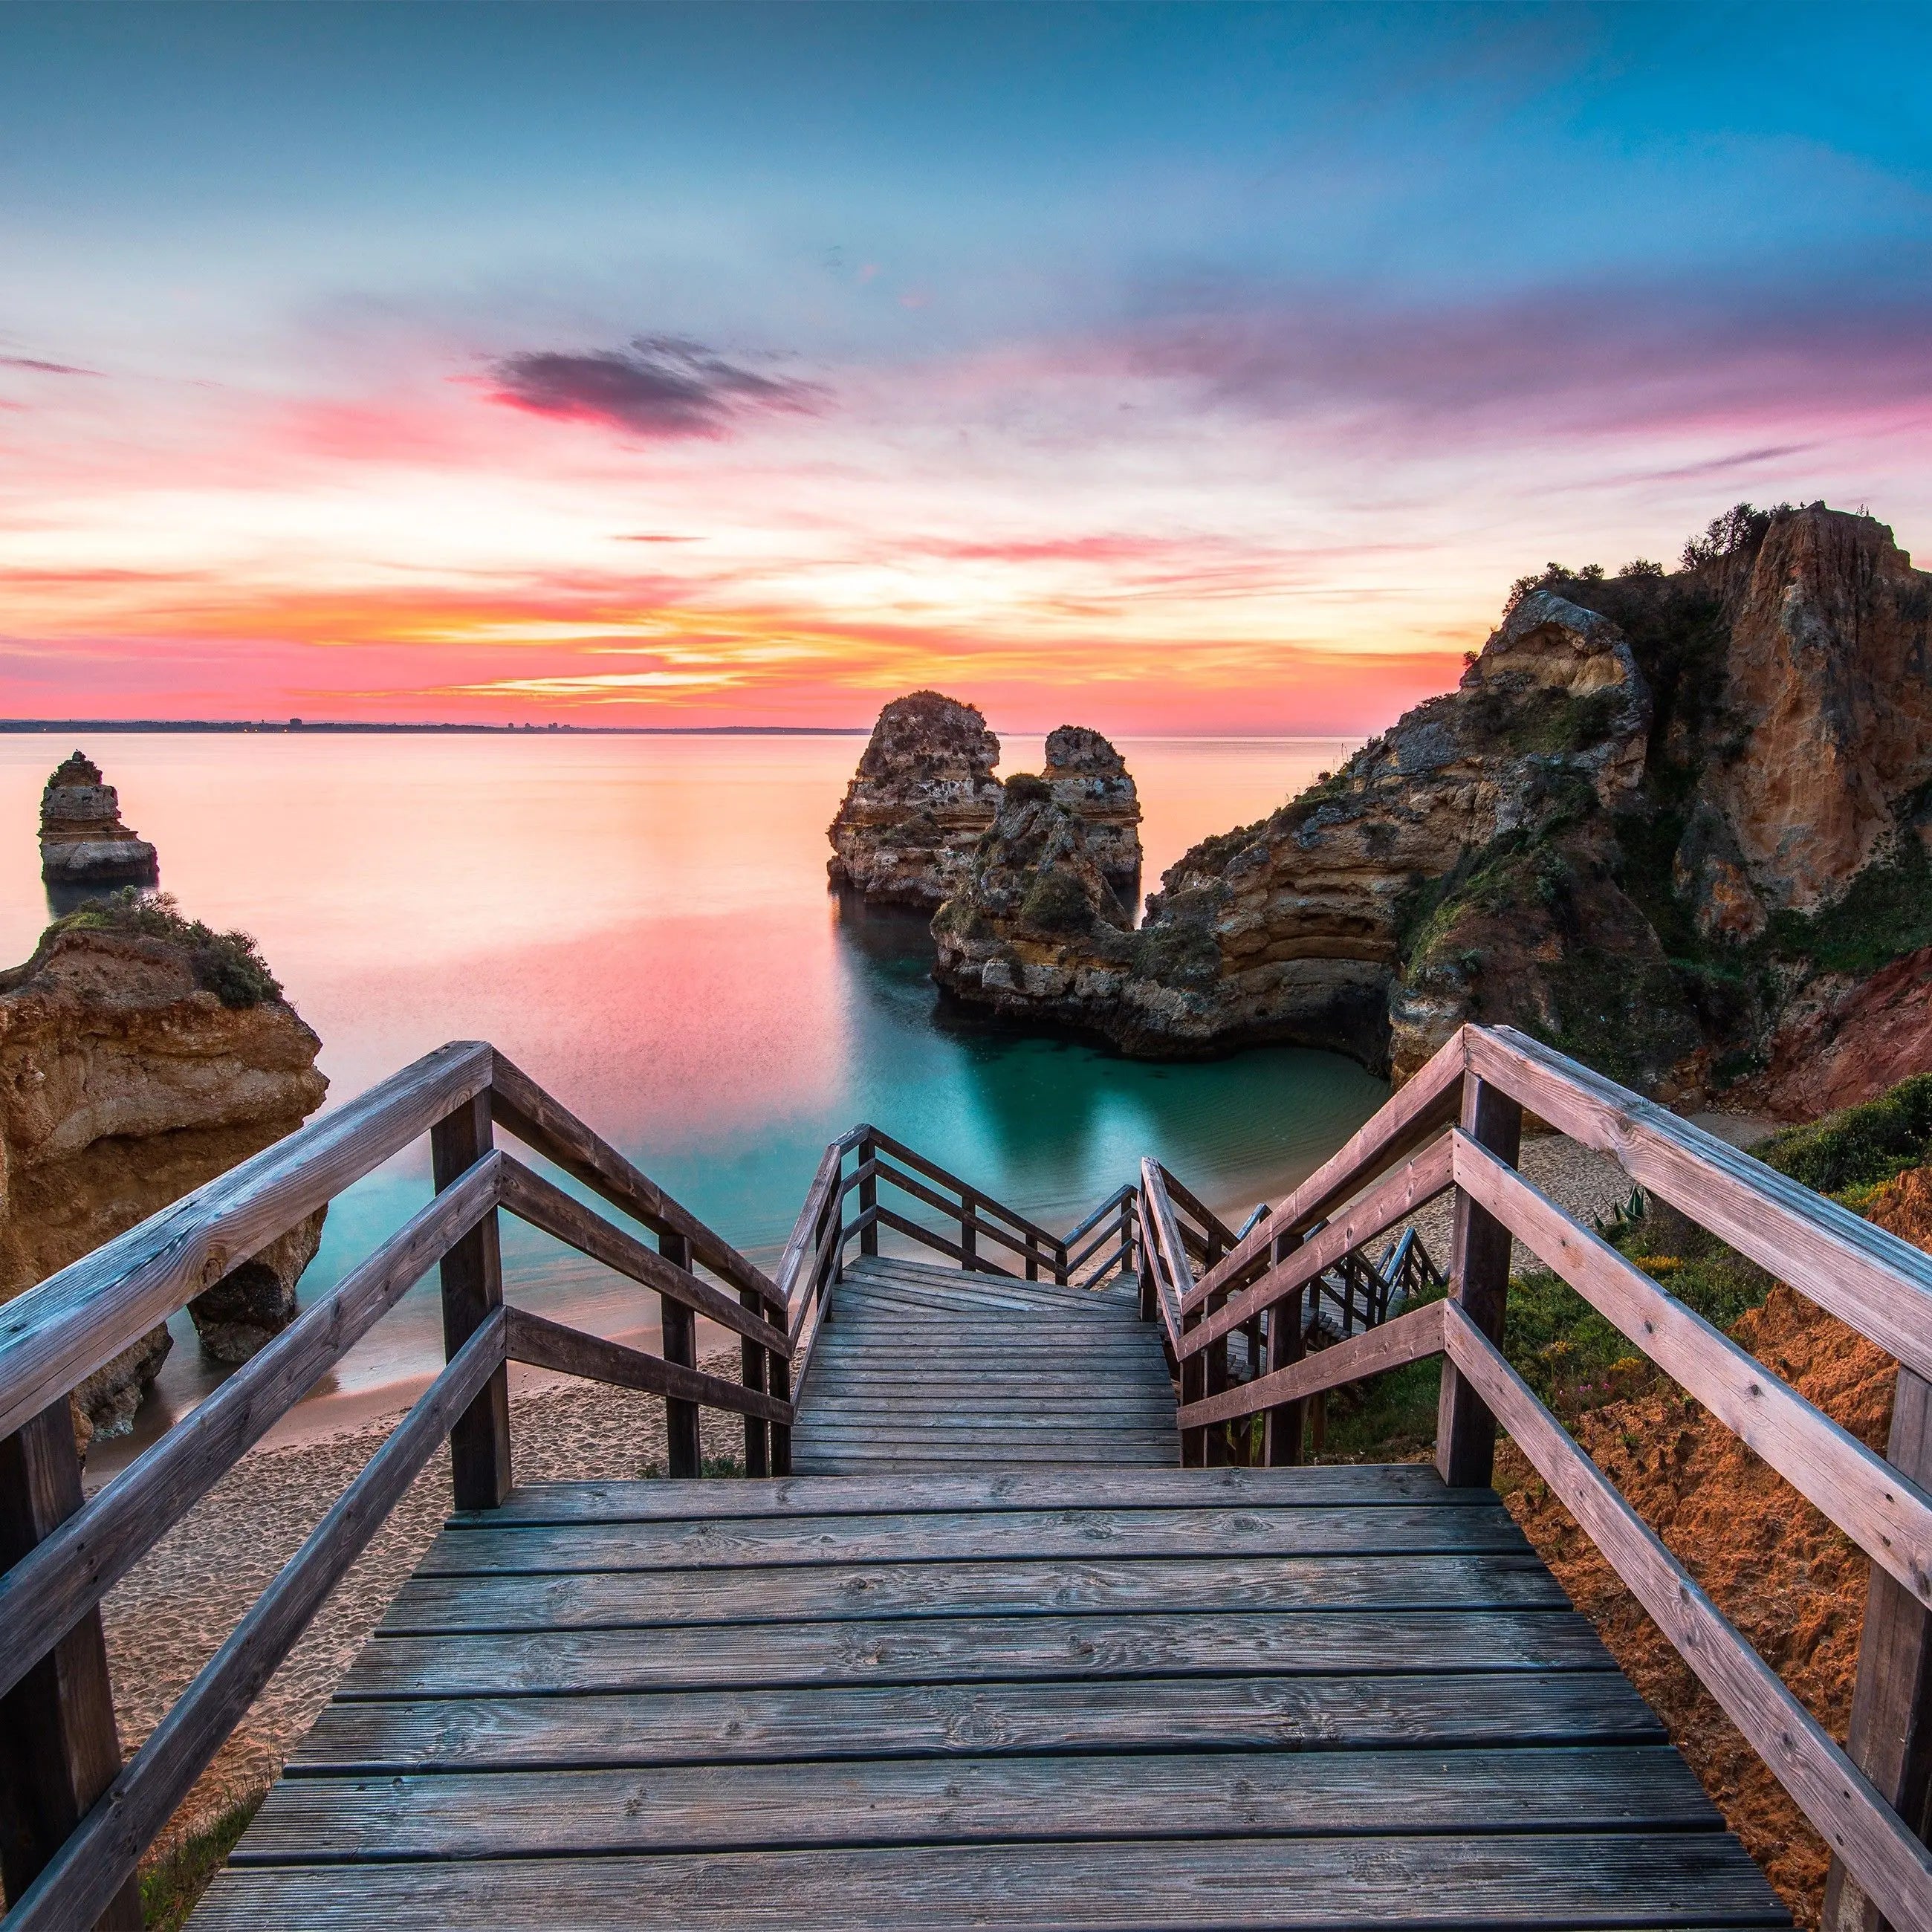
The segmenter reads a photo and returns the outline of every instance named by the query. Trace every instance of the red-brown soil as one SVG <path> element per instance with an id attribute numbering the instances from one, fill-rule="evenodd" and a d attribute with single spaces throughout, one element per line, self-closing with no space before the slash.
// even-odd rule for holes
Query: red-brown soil
<path id="1" fill-rule="evenodd" d="M 1798 1696 L 1842 1743 L 1848 1719 L 1868 1587 L 1868 1563 L 1852 1543 L 1702 1408 L 1673 1392 L 1637 1396 L 1584 1414 L 1571 1424 L 1576 1438 Z M 1497 1481 L 1513 1514 L 1667 1727 L 1717 1804 L 1803 1927 L 1818 1924 L 1828 1857 L 1822 1840 L 1513 1444 L 1499 1455 Z M 1782 1286 L 1732 1330 L 1736 1339 L 1851 1432 L 1882 1451 L 1889 1422 L 1895 1366 L 1892 1358 Z M 1932 1166 L 1892 1181 L 1867 1207 L 1869 1218 L 1932 1251 Z"/>

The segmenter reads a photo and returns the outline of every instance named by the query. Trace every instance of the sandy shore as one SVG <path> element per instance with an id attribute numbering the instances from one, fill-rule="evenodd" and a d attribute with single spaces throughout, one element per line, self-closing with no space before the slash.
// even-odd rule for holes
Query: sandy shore
<path id="1" fill-rule="evenodd" d="M 124 1752 L 136 1749 L 388 1435 L 394 1416 L 382 1423 L 292 1447 L 261 1448 L 248 1456 L 108 1596 L 104 1618 Z M 428 1466 L 327 1603 L 201 1780 L 155 1849 L 158 1853 L 267 1786 L 441 1527 L 450 1503 L 446 1450 Z M 601 1385 L 573 1382 L 512 1393 L 512 1456 L 518 1481 L 634 1478 L 666 1456 L 662 1400 Z M 735 1417 L 703 1413 L 705 1454 L 742 1455 L 742 1425 Z M 736 1349 L 703 1360 L 708 1372 L 736 1379 Z"/>

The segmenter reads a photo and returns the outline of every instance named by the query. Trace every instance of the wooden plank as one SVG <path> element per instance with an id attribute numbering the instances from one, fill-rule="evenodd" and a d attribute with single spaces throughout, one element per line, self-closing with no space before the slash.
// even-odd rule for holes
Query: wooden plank
<path id="1" fill-rule="evenodd" d="M 1459 1029 L 1427 1064 L 1394 1094 L 1357 1133 L 1283 1199 L 1204 1276 L 1204 1284 L 1219 1287 L 1252 1264 L 1273 1240 L 1284 1234 L 1300 1235 L 1423 1144 L 1457 1118 L 1467 1057 L 1465 1029 Z"/>
<path id="2" fill-rule="evenodd" d="M 1459 1135 L 1456 1158 L 1458 1183 L 1548 1265 L 1820 1510 L 1922 1603 L 1932 1604 L 1932 1498 L 1894 1463 L 1876 1455 L 1720 1330 L 1694 1312 L 1594 1233 L 1582 1228 L 1532 1185 Z"/>
<path id="3" fill-rule="evenodd" d="M 1932 1854 L 1906 1828 L 1874 1789 L 1557 1423 L 1490 1340 L 1453 1304 L 1445 1315 L 1445 1339 L 1453 1359 L 1707 1689 L 1898 1932 L 1932 1932 Z"/>
<path id="4" fill-rule="evenodd" d="M 512 1455 L 506 1364 L 500 1359 L 450 1432 L 453 1502 L 458 1510 L 488 1509 L 500 1502 L 512 1486 Z M 503 1307 L 503 1286 L 497 1216 L 495 1206 L 452 1246 L 439 1263 L 446 1357 L 453 1361 L 475 1335 L 496 1318 Z M 502 1201 L 505 1162 L 493 1154 L 491 1118 L 488 1094 L 479 1093 L 454 1108 L 430 1130 L 433 1182 L 438 1192 L 452 1189 L 482 1162 L 494 1166 L 496 1200 Z"/>
<path id="5" fill-rule="evenodd" d="M 139 1859 L 308 1624 L 324 1598 L 375 1535 L 393 1507 L 502 1363 L 506 1311 L 500 1307 L 470 1336 L 285 1565 L 32 1884 L 13 1903 L 6 1932 L 64 1932 L 97 1919 L 135 1872 Z"/>
<path id="6" fill-rule="evenodd" d="M 652 1521 L 710 1516 L 864 1514 L 1085 1508 L 1195 1508 L 1249 1503 L 1273 1508 L 1346 1504 L 1358 1508 L 1428 1502 L 1437 1508 L 1492 1507 L 1492 1498 L 1444 1489 L 1431 1466 L 1322 1465 L 1293 1469 L 1225 1468 L 1208 1472 L 1125 1470 L 1111 1478 L 1011 1475 L 935 1478 L 912 1488 L 843 1479 L 810 1478 L 695 1485 L 654 1480 L 520 1484 L 498 1510 L 453 1518 L 449 1528 L 506 1526 L 512 1522 Z"/>
<path id="7" fill-rule="evenodd" d="M 1118 1614 L 1135 1611 L 1396 1609 L 1424 1612 L 1472 1608 L 1569 1607 L 1567 1598 L 1538 1559 L 1526 1555 L 1210 1558 L 1181 1563 L 1152 1559 L 860 1565 L 659 1574 L 644 1592 L 634 1575 L 417 1576 L 404 1586 L 380 1626 L 392 1633 L 776 1622 L 790 1618 Z"/>
<path id="8" fill-rule="evenodd" d="M 786 1624 L 680 1630 L 630 1629 L 418 1637 L 383 1636 L 368 1644 L 335 1692 L 344 1701 L 566 1693 L 619 1694 L 634 1690 L 794 1688 L 836 1684 L 932 1684 L 1036 1679 L 1383 1674 L 1397 1658 L 1404 1672 L 1613 1670 L 1616 1667 L 1588 1621 L 1574 1612 L 1448 1612 L 1424 1618 L 1405 1613 L 1150 1616 L 1117 1618 L 1038 1617 Z"/>
<path id="9" fill-rule="evenodd" d="M 1256 1315 L 1337 1263 L 1352 1251 L 1408 1218 L 1452 1184 L 1451 1151 L 1446 1137 L 1429 1145 L 1304 1242 L 1190 1331 L 1184 1353 L 1190 1353 L 1238 1330 Z M 1181 1300 L 1184 1311 L 1202 1306 L 1209 1292 L 1198 1285 Z"/>
<path id="10" fill-rule="evenodd" d="M 492 1050 L 484 1042 L 458 1042 L 437 1049 L 337 1111 L 325 1114 L 0 1306 L 0 1437 L 9 1435 L 190 1299 L 428 1130 L 446 1112 L 481 1090 L 489 1080 Z"/>
<path id="11" fill-rule="evenodd" d="M 1470 1051 L 1477 1071 L 1511 1092 L 1543 1120 L 1583 1144 L 1615 1158 L 1633 1180 L 1674 1204 L 1727 1243 L 1852 1325 L 1922 1377 L 1932 1380 L 1932 1257 L 1718 1139 L 1511 1029 L 1472 1030 Z"/>
<path id="12" fill-rule="evenodd" d="M 56 1640 L 96 1604 L 370 1328 L 496 1200 L 495 1156 L 432 1201 L 336 1287 L 223 1382 L 216 1390 L 0 1578 L 0 1694 L 10 1689 Z"/>
<path id="13" fill-rule="evenodd" d="M 702 1314 L 720 1326 L 788 1356 L 791 1345 L 785 1332 L 746 1310 L 736 1299 L 652 1250 L 515 1160 L 505 1156 L 502 1166 L 501 1204 L 516 1216 L 670 1300 Z"/>
<path id="14" fill-rule="evenodd" d="M 1454 1200 L 1448 1300 L 1475 1328 L 1499 1346 L 1502 1340 L 1512 1245 L 1509 1229 L 1460 1186 Z M 1436 1461 L 1448 1486 L 1487 1489 L 1492 1477 L 1496 1419 L 1463 1378 L 1453 1357 L 1442 1369 L 1439 1382 Z M 1519 1102 L 1484 1078 L 1472 1077 L 1464 1081 L 1461 1131 L 1468 1141 L 1490 1151 L 1500 1165 L 1513 1167 L 1519 1156 L 1524 1110 Z"/>
<path id="15" fill-rule="evenodd" d="M 61 1848 L 116 1778 L 122 1758 L 103 1626 L 92 1605 L 16 1664 L 9 1693 L 0 1700 L 0 1879 L 8 1898 L 20 1899 L 57 1858 Z M 75 1517 L 82 1508 L 81 1471 L 68 1403 L 62 1399 L 0 1442 L 0 1565 L 13 1565 Z M 138 1886 L 128 1874 L 106 1889 L 91 1912 L 69 1922 L 77 1927 L 93 1922 L 104 1932 L 140 1932 L 143 1919 Z"/>
<path id="16" fill-rule="evenodd" d="M 941 1932 L 1051 1928 L 1074 1932 L 1187 1927 L 1358 1932 L 1366 1924 L 1563 1928 L 1789 1926 L 1760 1873 L 1724 1834 L 1697 1833 L 1390 1838 L 1367 1852 L 1359 1838 L 1316 1838 L 880 1848 L 750 1854 L 231 1870 L 217 1879 L 196 1920 L 196 1932 L 312 1932 L 379 1924 L 401 1932 L 447 1932 L 452 1926 L 488 1925 L 495 1932 L 557 1932 L 559 1900 L 567 1899 L 572 1932 L 635 1932 L 642 1900 L 655 1922 L 682 1928 L 788 1927 L 798 1932 L 861 1932 L 916 1925 Z"/>
<path id="17" fill-rule="evenodd" d="M 1166 1329 L 1170 1350 L 1178 1354 L 1183 1338 L 1183 1303 L 1194 1286 L 1194 1280 L 1184 1243 L 1166 1196 L 1158 1162 L 1144 1157 L 1142 1162 L 1142 1222 L 1149 1235 L 1150 1270 L 1154 1279 L 1158 1313 Z"/>
<path id="18" fill-rule="evenodd" d="M 968 1258 L 962 1245 L 947 1240 L 944 1238 L 890 1209 L 880 1204 L 871 1210 L 878 1225 L 886 1226 L 928 1247 L 964 1263 Z M 972 1264 L 979 1273 L 1010 1277 L 1010 1271 L 985 1258 L 976 1258 Z"/>
<path id="19" fill-rule="evenodd" d="M 1287 1368 L 1273 1371 L 1180 1412 L 1180 1426 L 1187 1428 L 1253 1414 L 1274 1405 L 1296 1400 L 1439 1352 L 1443 1346 L 1440 1302 L 1426 1305 L 1382 1324 L 1310 1354 Z"/>
<path id="20" fill-rule="evenodd" d="M 1444 1750 L 1533 1742 L 1576 1744 L 1603 1740 L 1662 1741 L 1662 1726 L 1618 1672 L 1162 1679 L 661 1692 L 331 1703 L 290 1760 L 292 1774 L 324 1770 L 375 1774 L 433 1769 L 794 1761 L 886 1756 L 1006 1755 L 1160 1748 L 1314 1750 L 1424 1743 Z"/>
<path id="21" fill-rule="evenodd" d="M 959 1191 L 966 1184 L 958 1178 L 873 1125 L 866 1130 L 872 1141 L 898 1161 L 944 1186 Z M 974 1192 L 982 1205 L 1023 1233 L 1033 1234 L 1051 1252 L 1063 1249 L 1059 1238 L 992 1197 L 974 1189 Z"/>
<path id="22" fill-rule="evenodd" d="M 1438 1752 L 1417 1750 L 889 1761 L 796 1766 L 746 1765 L 688 1767 L 662 1774 L 608 1770 L 290 1779 L 277 1784 L 234 1858 L 236 1865 L 638 1852 L 1028 1840 L 1076 1834 L 1086 1839 L 1384 1835 L 1393 1799 L 1405 1832 L 1472 1835 L 1528 1831 L 1715 1831 L 1719 1816 L 1674 1748 L 1640 1745 Z"/>
<path id="23" fill-rule="evenodd" d="M 754 1565 L 956 1562 L 965 1558 L 1040 1561 L 1092 1556 L 1113 1558 L 1421 1553 L 1441 1552 L 1528 1552 L 1528 1543 L 1499 1502 L 1489 1508 L 1448 1510 L 1424 1505 L 1390 1506 L 1368 1514 L 1348 1508 L 1136 1511 L 1117 1510 L 858 1516 L 800 1523 L 770 1517 L 693 1523 L 586 1523 L 554 1527 L 475 1526 L 440 1538 L 423 1558 L 418 1576 L 517 1572 L 645 1571 Z"/>
<path id="24" fill-rule="evenodd" d="M 696 1408 L 698 1405 L 781 1421 L 790 1419 L 790 1406 L 724 1379 L 545 1319 L 522 1309 L 509 1310 L 506 1341 L 507 1358 L 556 1372 L 670 1397 Z"/>
<path id="25" fill-rule="evenodd" d="M 491 1106 L 496 1120 L 520 1140 L 656 1233 L 680 1235 L 689 1241 L 697 1260 L 736 1289 L 753 1293 L 782 1320 L 788 1306 L 776 1284 L 716 1233 L 654 1184 L 626 1159 L 499 1052 L 494 1053 Z"/>

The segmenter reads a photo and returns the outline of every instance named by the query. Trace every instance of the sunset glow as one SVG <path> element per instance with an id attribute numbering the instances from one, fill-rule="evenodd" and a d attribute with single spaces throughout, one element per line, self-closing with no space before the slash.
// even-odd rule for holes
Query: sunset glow
<path id="1" fill-rule="evenodd" d="M 0 112 L 10 131 L 0 341 L 0 698 L 9 715 L 857 725 L 896 692 L 935 683 L 1021 730 L 1072 715 L 1110 730 L 1364 731 L 1451 682 L 1525 569 L 1675 554 L 1686 534 L 1738 497 L 1869 503 L 1910 549 L 1932 547 L 1925 157 L 1912 139 L 1925 16 L 1892 10 L 1876 98 L 1859 11 L 1608 9 L 10 9 L 0 23 Z"/>

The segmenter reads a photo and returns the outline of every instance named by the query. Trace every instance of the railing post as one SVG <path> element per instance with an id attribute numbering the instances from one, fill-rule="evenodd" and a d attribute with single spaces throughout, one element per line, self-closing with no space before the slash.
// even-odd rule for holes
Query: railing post
<path id="1" fill-rule="evenodd" d="M 668 1474 L 674 1478 L 695 1478 L 702 1474 L 699 1408 L 696 1402 L 673 1396 L 666 1396 Z M 661 1294 L 660 1301 L 663 1352 L 665 1360 L 696 1368 L 695 1313 L 688 1307 Z M 667 1260 L 688 1272 L 691 1267 L 691 1248 L 687 1238 L 668 1233 L 659 1237 L 659 1250 Z"/>
<path id="2" fill-rule="evenodd" d="M 103 1630 L 98 1608 L 89 1610 L 0 1702 L 0 1873 L 9 1899 L 18 1900 L 119 1773 L 122 1764 Z M 82 1507 L 81 1471 L 68 1401 L 63 1396 L 0 1443 L 0 1570 L 9 1569 Z M 140 1932 L 142 1922 L 138 1881 L 130 1876 L 96 1924 L 104 1932 Z"/>
<path id="3" fill-rule="evenodd" d="M 744 1467 L 746 1477 L 763 1477 L 770 1474 L 769 1425 L 764 1418 L 748 1414 L 743 1416 Z M 762 1344 L 750 1338 L 741 1338 L 741 1382 L 746 1389 L 762 1393 L 766 1388 L 767 1352 Z M 762 1317 L 766 1314 L 762 1298 L 749 1290 L 740 1292 L 740 1304 L 749 1313 Z"/>
<path id="4" fill-rule="evenodd" d="M 788 1426 L 775 1421 L 769 1425 L 770 1474 L 776 1478 L 791 1475 L 791 1432 Z M 790 1365 L 784 1357 L 772 1352 L 767 1355 L 767 1392 L 779 1400 L 788 1401 L 793 1397 L 790 1382 Z"/>
<path id="5" fill-rule="evenodd" d="M 1306 1406 L 1299 1400 L 1274 1406 L 1264 1412 L 1263 1460 L 1268 1467 L 1299 1465 L 1303 1459 Z M 1303 1358 L 1305 1349 L 1304 1311 L 1306 1290 L 1298 1290 L 1291 1296 L 1276 1303 L 1268 1312 L 1268 1368 L 1270 1372 L 1292 1366 Z M 1270 1264 L 1278 1266 L 1286 1261 L 1304 1239 L 1299 1234 L 1286 1233 L 1275 1238 Z"/>
<path id="6" fill-rule="evenodd" d="M 1134 1198 L 1138 1226 L 1139 1318 L 1152 1323 L 1159 1318 L 1154 1245 L 1148 1235 L 1148 1218 L 1144 1196 L 1137 1192 Z"/>
<path id="7" fill-rule="evenodd" d="M 1228 1338 L 1224 1335 L 1214 1340 L 1197 1359 L 1203 1360 L 1204 1372 L 1201 1378 L 1202 1394 L 1210 1397 L 1224 1393 L 1229 1386 L 1228 1353 Z M 1204 1432 L 1204 1462 L 1208 1466 L 1224 1466 L 1229 1460 L 1228 1431 L 1225 1423 L 1210 1424 Z M 1203 1306 L 1198 1319 L 1203 1320 L 1221 1310 L 1228 1298 L 1222 1292 L 1210 1296 Z M 1210 1235 L 1208 1252 L 1211 1257 L 1214 1250 Z"/>
<path id="8" fill-rule="evenodd" d="M 976 1198 L 970 1190 L 962 1185 L 959 1187 L 962 1266 L 968 1272 L 974 1271 L 977 1262 L 976 1228 L 975 1222 Z"/>
<path id="9" fill-rule="evenodd" d="M 1501 1346 L 1512 1245 L 1511 1232 L 1458 1188 L 1454 1192 L 1449 1294 L 1452 1300 L 1487 1338 Z M 1447 1358 L 1442 1365 L 1436 1461 L 1444 1483 L 1454 1487 L 1487 1487 L 1492 1480 L 1496 1425 L 1493 1414 Z M 1515 1166 L 1520 1155 L 1522 1114 L 1522 1106 L 1498 1088 L 1471 1075 L 1465 1079 L 1461 1118 L 1462 1132 L 1508 1166 Z"/>
<path id="10" fill-rule="evenodd" d="M 1879 1565 L 1873 1564 L 1847 1743 L 1848 1754 L 1916 1836 L 1932 1843 L 1932 1614 Z M 1910 1370 L 1899 1370 L 1886 1457 L 1922 1487 L 1932 1483 L 1932 1385 Z M 1828 1876 L 1822 1922 L 1823 1932 L 1880 1932 L 1888 1923 L 1835 1856 Z"/>
<path id="11" fill-rule="evenodd" d="M 495 1508 L 506 1498 L 512 1484 L 506 1366 L 500 1364 L 475 1401 L 455 1425 L 450 1436 L 454 1508 L 459 1510 Z M 503 1301 L 498 1216 L 494 1208 L 443 1258 L 440 1269 L 446 1358 L 453 1358 Z M 432 1177 L 438 1192 L 455 1184 L 494 1144 L 489 1094 L 487 1090 L 465 1102 L 431 1128 Z"/>
<path id="12" fill-rule="evenodd" d="M 877 1186 L 875 1174 L 867 1174 L 860 1179 L 856 1190 L 860 1219 L 877 1208 Z M 860 1239 L 861 1256 L 876 1256 L 879 1252 L 878 1227 L 876 1221 L 868 1222 L 861 1229 Z M 876 1160 L 875 1144 L 868 1136 L 860 1142 L 856 1150 L 861 1169 Z"/>

